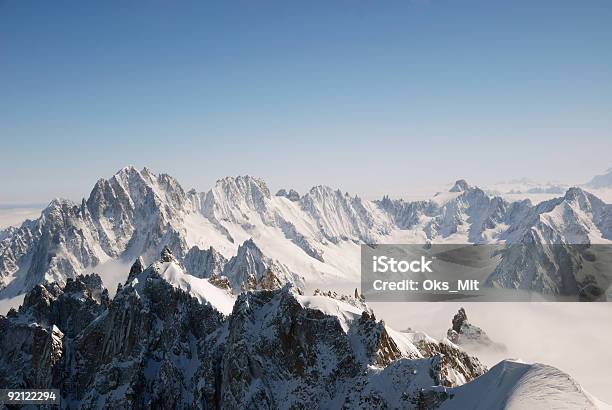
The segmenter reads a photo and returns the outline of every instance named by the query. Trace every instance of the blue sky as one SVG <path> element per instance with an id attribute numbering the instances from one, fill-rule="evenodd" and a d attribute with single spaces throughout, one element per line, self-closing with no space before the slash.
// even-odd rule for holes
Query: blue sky
<path id="1" fill-rule="evenodd" d="M 176 176 L 186 188 L 206 189 L 224 175 L 252 174 L 264 178 L 272 188 L 293 187 L 302 190 L 319 183 L 366 195 L 390 194 L 405 195 L 428 184 L 444 184 L 461 177 L 480 184 L 521 177 L 580 183 L 612 166 L 612 1 L 428 1 L 200 2 L 164 1 L 47 2 L 0 0 L 0 203 L 45 201 L 57 196 L 77 199 L 87 194 L 98 177 L 108 177 L 125 164 L 147 167 Z"/>

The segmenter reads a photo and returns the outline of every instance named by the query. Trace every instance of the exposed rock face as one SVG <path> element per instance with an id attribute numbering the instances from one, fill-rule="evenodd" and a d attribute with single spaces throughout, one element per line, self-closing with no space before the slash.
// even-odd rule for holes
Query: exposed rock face
<path id="1" fill-rule="evenodd" d="M 457 180 L 454 185 L 449 191 L 450 192 L 463 192 L 469 189 L 469 186 L 467 182 L 463 179 L 459 180 Z"/>
<path id="2" fill-rule="evenodd" d="M 74 380 L 78 387 L 73 399 L 80 401 L 82 406 L 88 408 L 98 406 L 101 401 L 107 407 L 165 408 L 185 407 L 192 402 L 197 383 L 194 375 L 199 367 L 207 365 L 206 353 L 210 347 L 206 339 L 223 327 L 223 316 L 210 305 L 201 304 L 187 293 L 170 285 L 152 270 L 138 288 L 128 284 L 118 292 L 108 310 L 74 341 L 76 362 L 81 364 L 75 369 Z"/>
<path id="3" fill-rule="evenodd" d="M 176 261 L 172 252 L 168 247 L 164 247 L 161 254 L 161 262 L 171 262 Z"/>
<path id="4" fill-rule="evenodd" d="M 396 343 L 389 335 L 383 321 L 377 322 L 373 312 L 364 311 L 359 320 L 356 332 L 363 341 L 365 349 L 366 356 L 370 361 L 379 366 L 384 367 L 397 359 L 401 358 L 402 354 Z"/>
<path id="5" fill-rule="evenodd" d="M 209 279 L 209 282 L 215 286 L 219 288 L 231 291 L 231 286 L 228 278 L 224 276 L 218 276 L 213 274 Z"/>
<path id="6" fill-rule="evenodd" d="M 72 348 L 71 341 L 93 321 L 105 312 L 110 304 L 107 291 L 102 288 L 100 279 L 97 275 L 78 276 L 69 280 L 63 290 L 56 284 L 37 285 L 27 296 L 18 311 L 11 310 L 6 317 L 0 316 L 0 385 L 17 388 L 42 388 L 61 385 L 61 381 L 65 376 L 67 361 L 66 352 Z"/>
<path id="7" fill-rule="evenodd" d="M 303 285 L 303 280 L 288 269 L 287 267 L 264 256 L 262 252 L 251 238 L 242 244 L 238 249 L 237 255 L 228 261 L 223 270 L 223 276 L 227 277 L 233 289 L 241 292 L 250 290 L 263 289 L 273 289 L 282 287 L 286 283 L 292 283 L 301 288 Z"/>
<path id="8" fill-rule="evenodd" d="M 294 189 L 290 189 L 288 193 L 285 189 L 281 189 L 276 193 L 276 197 L 277 196 L 285 197 L 293 202 L 299 201 L 300 197 L 300 194 L 296 191 Z"/>
<path id="9" fill-rule="evenodd" d="M 108 180 L 101 179 L 97 182 L 88 199 L 78 204 L 68 200 L 56 199 L 44 210 L 39 220 L 27 222 L 0 241 L 0 291 L 4 286 L 3 277 L 16 275 L 19 280 L 11 282 L 13 286 L 19 284 L 21 288 L 9 289 L 9 294 L 17 294 L 32 289 L 37 283 L 58 281 L 62 286 L 67 280 L 108 258 L 117 258 L 129 254 L 140 255 L 149 252 L 157 253 L 165 246 L 171 247 L 180 258 L 184 255 L 185 243 L 179 232 L 182 219 L 182 210 L 186 208 L 186 196 L 179 184 L 171 177 L 165 174 L 155 175 L 145 168 L 141 172 L 132 167 L 125 167 Z"/>
<path id="10" fill-rule="evenodd" d="M 452 327 L 447 332 L 447 338 L 452 342 L 457 345 L 468 348 L 484 348 L 493 349 L 499 351 L 505 351 L 506 349 L 504 345 L 492 341 L 486 333 L 481 328 L 470 323 L 464 308 L 460 308 L 457 314 L 455 314 L 452 320 Z"/>
<path id="11" fill-rule="evenodd" d="M 221 401 L 226 408 L 327 408 L 331 407 L 362 408 L 376 404 L 391 407 L 410 407 L 411 400 L 418 401 L 419 385 L 438 384 L 437 380 L 446 380 L 444 373 L 456 375 L 461 370 L 450 359 L 440 363 L 443 354 L 434 348 L 429 352 L 422 352 L 407 339 L 393 339 L 383 322 L 377 320 L 370 312 L 355 313 L 348 323 L 313 306 L 320 304 L 338 312 L 346 305 L 324 296 L 304 297 L 294 294 L 287 288 L 273 291 L 261 291 L 240 295 L 229 320 L 229 332 L 226 348 L 234 354 L 222 358 Z M 485 370 L 477 361 L 464 354 L 472 371 L 466 374 L 469 381 Z M 391 394 L 374 386 L 374 379 L 386 384 L 396 379 L 397 383 Z M 463 354 L 449 345 L 448 353 L 452 355 Z"/>
<path id="12" fill-rule="evenodd" d="M 460 308 L 457 314 L 453 317 L 452 322 L 452 330 L 460 334 L 463 324 L 467 322 L 467 315 L 464 309 L 465 308 Z"/>
<path id="13" fill-rule="evenodd" d="M 141 273 L 145 270 L 144 262 L 142 258 L 143 257 L 138 257 L 132 266 L 129 273 L 128 279 L 131 279 L 135 277 Z"/>
<path id="14" fill-rule="evenodd" d="M 138 267 L 111 302 L 97 275 L 75 277 L 62 288 L 55 284 L 34 287 L 21 308 L 0 319 L 0 385 L 8 387 L 60 388 L 64 402 L 75 408 L 326 408 L 330 407 L 361 408 L 374 406 L 416 408 L 423 403 L 423 389 L 428 391 L 438 385 L 457 386 L 482 374 L 486 370 L 477 360 L 451 346 L 431 341 L 415 344 L 411 338 L 391 331 L 368 310 L 362 311 L 342 301 L 324 296 L 302 296 L 289 287 L 245 293 L 239 296 L 230 316 L 223 315 L 210 303 L 203 304 L 186 292 L 167 282 L 159 269 L 176 264 L 165 250 L 162 259 L 137 274 Z"/>
<path id="15" fill-rule="evenodd" d="M 226 264 L 227 260 L 224 256 L 211 246 L 209 249 L 205 250 L 200 249 L 194 245 L 188 252 L 183 262 L 187 272 L 194 276 L 202 278 L 209 278 L 213 276 L 221 275 Z"/>

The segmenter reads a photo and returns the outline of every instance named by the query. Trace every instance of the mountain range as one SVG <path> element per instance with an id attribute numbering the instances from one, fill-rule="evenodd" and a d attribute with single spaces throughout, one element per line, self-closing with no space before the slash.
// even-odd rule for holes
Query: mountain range
<path id="1" fill-rule="evenodd" d="M 222 178 L 207 192 L 186 191 L 169 175 L 126 167 L 108 179 L 99 179 L 88 197 L 79 203 L 60 199 L 53 200 L 38 218 L 0 232 L 0 299 L 22 295 L 39 283 L 52 282 L 63 283 L 79 274 L 100 271 L 117 262 L 127 264 L 140 256 L 149 264 L 167 246 L 193 277 L 225 279 L 235 292 L 260 288 L 263 281 L 273 281 L 277 288 L 289 281 L 302 290 L 337 281 L 359 281 L 359 245 L 365 243 L 410 243 L 535 244 L 541 248 L 551 244 L 608 244 L 612 239 L 612 206 L 580 188 L 570 188 L 563 196 L 536 204 L 526 200 L 512 202 L 492 196 L 460 179 L 448 192 L 438 193 L 429 200 L 407 201 L 386 197 L 376 201 L 369 201 L 323 186 L 314 187 L 302 195 L 293 190 L 281 190 L 274 196 L 262 180 L 248 176 Z M 585 260 L 578 248 L 567 248 L 563 256 L 540 250 L 534 267 L 528 256 L 509 252 L 486 280 L 492 286 L 526 289 L 556 295 L 572 295 L 594 281 L 593 276 L 584 277 L 574 271 L 561 279 L 558 267 L 564 259 Z M 126 277 L 111 278 L 101 274 L 103 281 L 112 292 Z M 607 290 L 597 288 L 600 296 Z"/>
<path id="2" fill-rule="evenodd" d="M 564 254 L 547 254 L 548 244 L 607 244 L 612 238 L 612 207 L 580 188 L 570 188 L 563 196 L 534 205 L 529 201 L 507 202 L 459 179 L 450 190 L 428 200 L 411 202 L 387 197 L 372 202 L 320 185 L 303 194 L 286 188 L 273 195 L 262 180 L 247 176 L 220 179 L 208 192 L 185 191 L 173 177 L 127 166 L 110 178 L 97 181 L 89 197 L 79 203 L 55 199 L 38 218 L 0 232 L 0 298 L 22 297 L 21 305 L 0 318 L 0 386 L 14 388 L 60 388 L 63 408 L 417 408 L 534 408 L 541 405 L 558 408 L 597 408 L 606 406 L 585 392 L 570 376 L 550 366 L 506 360 L 489 369 L 460 347 L 463 343 L 495 344 L 460 311 L 447 338 L 440 341 L 418 331 L 397 332 L 377 318 L 357 289 L 350 297 L 329 290 L 336 280 L 350 285 L 358 283 L 360 245 L 366 243 L 412 243 L 509 244 L 508 253 L 489 278 L 494 286 L 534 289 L 562 294 L 592 279 L 576 275 L 559 281 L 549 263 L 583 257 L 568 246 Z M 513 244 L 537 244 L 536 275 L 527 276 L 529 255 L 511 253 Z"/>
<path id="3" fill-rule="evenodd" d="M 550 405 L 560 408 L 595 409 L 604 405 L 586 393 L 569 375 L 549 366 L 504 360 L 490 370 L 447 339 L 438 341 L 420 332 L 397 332 L 381 322 L 359 296 L 339 296 L 330 292 L 319 292 L 307 297 L 289 283 L 277 289 L 248 291 L 235 295 L 185 272 L 170 250 L 166 247 L 157 261 L 145 268 L 140 258 L 135 261 L 124 284 L 120 285 L 112 299 L 96 273 L 67 279 L 65 285 L 50 283 L 36 285 L 26 296 L 20 308 L 0 317 L 0 385 L 9 388 L 55 388 L 61 391 L 61 408 L 156 409 L 196 408 L 203 409 L 399 408 L 414 409 L 447 408 L 534 408 Z"/>

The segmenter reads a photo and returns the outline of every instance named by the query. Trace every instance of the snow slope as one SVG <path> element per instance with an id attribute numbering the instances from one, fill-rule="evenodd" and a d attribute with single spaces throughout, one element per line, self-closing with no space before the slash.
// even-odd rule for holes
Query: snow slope
<path id="1" fill-rule="evenodd" d="M 138 291 L 142 291 L 142 287 L 146 281 L 151 278 L 151 274 L 154 272 L 174 287 L 182 290 L 197 298 L 200 303 L 209 304 L 223 314 L 228 315 L 231 313 L 235 301 L 235 297 L 227 290 L 219 288 L 211 284 L 208 279 L 199 278 L 186 274 L 176 261 L 168 262 L 156 262 L 148 268 L 128 282 L 132 286 Z"/>
<path id="2" fill-rule="evenodd" d="M 440 405 L 440 409 L 510 409 L 514 410 L 541 409 L 603 409 L 609 407 L 593 398 L 586 392 L 568 375 L 553 367 L 541 364 L 530 364 L 507 360 L 499 363 L 488 372 L 468 384 L 447 391 L 451 398 Z"/>

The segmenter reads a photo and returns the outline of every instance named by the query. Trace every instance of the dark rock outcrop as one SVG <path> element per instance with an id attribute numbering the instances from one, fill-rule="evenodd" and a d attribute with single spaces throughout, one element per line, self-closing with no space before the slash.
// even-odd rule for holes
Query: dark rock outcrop
<path id="1" fill-rule="evenodd" d="M 276 196 L 281 196 L 286 198 L 292 201 L 293 202 L 299 201 L 300 197 L 300 194 L 296 191 L 294 189 L 290 189 L 288 192 L 284 189 L 280 189 L 276 194 Z"/>
<path id="2" fill-rule="evenodd" d="M 447 338 L 453 343 L 460 346 L 468 348 L 485 348 L 500 351 L 506 350 L 505 346 L 499 343 L 492 341 L 483 329 L 470 323 L 464 308 L 460 308 L 457 314 L 455 314 L 452 320 L 452 327 L 447 332 Z"/>

